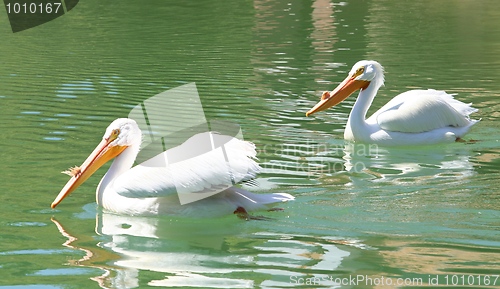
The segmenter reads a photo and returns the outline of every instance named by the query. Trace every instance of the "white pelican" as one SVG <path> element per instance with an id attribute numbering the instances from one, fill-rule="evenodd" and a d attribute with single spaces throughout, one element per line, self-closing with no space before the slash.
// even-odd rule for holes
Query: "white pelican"
<path id="1" fill-rule="evenodd" d="M 398 95 L 377 111 L 366 120 L 366 114 L 378 90 L 384 83 L 384 69 L 378 62 L 374 61 L 363 60 L 356 63 L 351 70 L 346 79 L 331 92 L 324 92 L 320 102 L 307 112 L 306 116 L 336 105 L 344 100 L 356 90 L 361 90 L 350 114 L 344 133 L 344 139 L 352 141 L 385 145 L 414 145 L 433 144 L 443 142 L 453 142 L 463 137 L 478 120 L 471 120 L 468 115 L 478 110 L 467 104 L 454 99 L 452 95 L 445 92 L 430 89 L 426 90 L 411 90 Z"/>
<path id="2" fill-rule="evenodd" d="M 107 211 L 132 215 L 146 215 L 175 214 L 197 216 L 217 216 L 234 213 L 246 216 L 246 212 L 262 209 L 269 209 L 273 204 L 295 199 L 287 193 L 255 194 L 233 186 L 231 180 L 246 180 L 254 178 L 260 169 L 259 165 L 254 160 L 256 153 L 254 144 L 231 137 L 210 133 L 213 141 L 217 141 L 214 137 L 219 136 L 226 139 L 217 143 L 224 143 L 225 153 L 231 161 L 231 171 L 228 170 L 228 164 L 220 155 L 221 151 L 211 151 L 189 159 L 172 164 L 160 166 L 139 165 L 132 167 L 140 148 L 143 133 L 133 119 L 121 118 L 112 122 L 108 127 L 100 143 L 80 167 L 75 167 L 66 172 L 71 178 L 50 206 L 54 208 L 67 196 L 90 177 L 96 170 L 109 160 L 115 158 L 109 169 L 98 185 L 96 192 L 96 202 Z M 178 188 L 187 193 L 201 193 L 222 188 L 219 193 L 192 203 L 181 205 L 177 194 Z M 187 144 L 187 149 L 199 146 L 200 137 L 209 132 L 193 136 L 179 146 L 166 151 L 151 159 L 160 158 L 166 159 L 164 155 L 172 151 L 177 155 L 187 151 L 175 150 Z"/>

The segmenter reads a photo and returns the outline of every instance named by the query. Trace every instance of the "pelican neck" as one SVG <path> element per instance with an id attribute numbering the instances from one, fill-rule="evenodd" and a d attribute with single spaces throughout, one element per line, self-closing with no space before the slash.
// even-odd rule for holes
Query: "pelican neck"
<path id="1" fill-rule="evenodd" d="M 102 197 L 107 187 L 111 185 L 114 180 L 115 179 L 125 172 L 131 169 L 133 165 L 139 151 L 139 145 L 133 144 L 125 149 L 121 154 L 116 157 L 108 170 L 104 176 L 101 180 L 97 188 L 97 203 L 100 204 L 102 203 Z"/>
<path id="2" fill-rule="evenodd" d="M 349 121 L 352 127 L 360 127 L 366 124 L 366 116 L 367 112 L 370 107 L 377 92 L 380 87 L 377 87 L 375 82 L 371 82 L 366 89 L 362 89 L 359 94 L 356 100 L 349 116 Z"/>

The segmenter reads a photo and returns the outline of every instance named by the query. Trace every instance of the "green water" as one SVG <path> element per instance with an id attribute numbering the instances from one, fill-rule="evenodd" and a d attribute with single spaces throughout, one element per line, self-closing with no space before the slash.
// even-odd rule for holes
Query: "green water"
<path id="1" fill-rule="evenodd" d="M 289 1 L 147 1 L 98 2 L 82 0 L 71 12 L 51 22 L 13 35 L 4 11 L 0 17 L 0 129 L 2 133 L 0 172 L 0 288 L 144 288 L 149 287 L 246 288 L 451 288 L 500 288 L 500 224 L 500 189 L 499 99 L 500 1 Z M 99 141 L 106 127 L 115 118 L 127 116 L 131 108 L 159 92 L 195 81 L 207 118 L 234 122 L 241 125 L 245 139 L 256 143 L 263 172 L 254 191 L 291 193 L 297 200 L 283 205 L 284 211 L 264 213 L 271 221 L 243 221 L 233 216 L 215 219 L 192 219 L 176 217 L 150 218 L 119 216 L 99 212 L 95 204 L 95 188 L 107 168 L 102 169 L 53 211 L 49 206 L 68 178 L 60 172 L 83 161 Z M 343 141 L 343 131 L 354 97 L 334 109 L 306 118 L 304 113 L 316 103 L 322 91 L 335 88 L 356 61 L 363 59 L 377 59 L 386 68 L 386 85 L 380 91 L 369 114 L 400 92 L 414 88 L 434 88 L 448 91 L 464 102 L 472 102 L 479 110 L 472 118 L 481 119 L 466 138 L 479 141 L 421 148 L 390 149 L 351 145 Z"/>

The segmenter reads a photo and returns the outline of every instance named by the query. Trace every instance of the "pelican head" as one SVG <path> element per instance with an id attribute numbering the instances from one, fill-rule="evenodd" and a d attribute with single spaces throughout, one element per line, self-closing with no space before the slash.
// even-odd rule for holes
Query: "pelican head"
<path id="1" fill-rule="evenodd" d="M 125 118 L 120 118 L 115 120 L 108 126 L 104 135 L 103 134 L 103 139 L 112 138 L 116 135 L 116 138 L 112 141 L 111 145 L 120 146 L 127 146 L 127 147 L 135 145 L 140 146 L 142 138 L 142 134 L 140 129 L 137 123 L 133 119 Z"/>
<path id="2" fill-rule="evenodd" d="M 102 140 L 80 167 L 74 167 L 67 171 L 62 172 L 71 176 L 71 178 L 65 185 L 51 205 L 53 209 L 66 197 L 84 182 L 98 169 L 107 162 L 121 154 L 125 149 L 132 146 L 138 148 L 140 145 L 142 137 L 141 131 L 134 120 L 126 118 L 119 118 L 112 122 L 107 128 Z"/>
<path id="3" fill-rule="evenodd" d="M 320 101 L 311 109 L 306 113 L 306 117 L 314 113 L 325 110 L 342 102 L 353 93 L 358 90 L 362 90 L 367 89 L 370 84 L 372 83 L 378 88 L 384 84 L 384 69 L 378 62 L 371 60 L 363 60 L 356 63 L 352 68 L 345 80 L 338 85 L 332 92 L 325 91 L 322 96 Z"/>

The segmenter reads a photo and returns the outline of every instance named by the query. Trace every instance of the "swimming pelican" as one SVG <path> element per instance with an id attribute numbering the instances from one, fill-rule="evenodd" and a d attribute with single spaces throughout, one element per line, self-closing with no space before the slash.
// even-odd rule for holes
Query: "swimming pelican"
<path id="1" fill-rule="evenodd" d="M 385 145 L 414 145 L 433 144 L 443 142 L 453 142 L 463 137 L 478 120 L 471 120 L 468 115 L 478 110 L 467 104 L 456 100 L 452 95 L 445 92 L 431 89 L 425 90 L 411 90 L 398 95 L 377 111 L 366 120 L 366 114 L 378 90 L 384 83 L 384 69 L 378 62 L 364 60 L 356 63 L 351 70 L 346 79 L 331 92 L 324 92 L 320 102 L 307 112 L 306 116 L 325 110 L 340 103 L 355 91 L 360 90 L 359 95 L 350 113 L 344 133 L 344 139 L 352 141 Z"/>
<path id="2" fill-rule="evenodd" d="M 227 136 L 208 132 L 195 135 L 179 146 L 166 151 L 139 165 L 132 167 L 140 148 L 143 133 L 133 119 L 121 118 L 112 122 L 108 127 L 100 143 L 80 167 L 75 167 L 65 172 L 72 176 L 51 205 L 53 209 L 67 196 L 90 177 L 96 170 L 108 161 L 114 158 L 113 163 L 98 185 L 96 192 L 96 202 L 107 211 L 132 215 L 146 215 L 175 214 L 197 216 L 217 216 L 234 213 L 240 216 L 250 211 L 268 209 L 276 203 L 293 200 L 293 196 L 285 193 L 255 194 L 233 186 L 234 180 L 244 181 L 254 178 L 261 168 L 255 161 L 256 152 L 254 144 Z M 224 144 L 225 156 L 229 159 L 230 169 L 227 161 L 221 157 L 221 150 L 213 150 L 191 158 L 166 165 L 153 165 L 165 161 L 167 154 L 174 155 L 185 154 L 188 149 L 198 148 L 208 133 L 214 143 Z M 221 191 L 208 197 L 182 206 L 176 193 L 180 190 L 184 193 L 201 193 Z"/>

